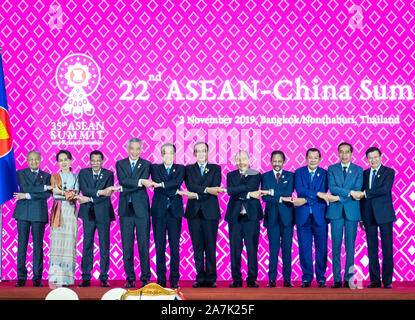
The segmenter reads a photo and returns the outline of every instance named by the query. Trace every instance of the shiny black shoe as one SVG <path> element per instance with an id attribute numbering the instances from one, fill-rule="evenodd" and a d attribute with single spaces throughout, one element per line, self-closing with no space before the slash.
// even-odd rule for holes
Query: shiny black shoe
<path id="1" fill-rule="evenodd" d="M 170 288 L 174 289 L 178 289 L 179 287 L 178 282 L 174 281 L 170 281 Z"/>
<path id="2" fill-rule="evenodd" d="M 158 282 L 156 283 L 164 288 L 166 287 L 166 281 L 156 281 Z"/>
<path id="3" fill-rule="evenodd" d="M 247 287 L 254 288 L 258 288 L 259 286 L 257 282 L 255 281 L 251 281 L 247 282 Z"/>
<path id="4" fill-rule="evenodd" d="M 331 288 L 342 288 L 342 282 L 334 282 L 331 286 Z"/>
<path id="5" fill-rule="evenodd" d="M 274 280 L 269 280 L 268 285 L 267 283 L 267 287 L 271 288 L 272 287 L 276 287 L 276 281 Z"/>
<path id="6" fill-rule="evenodd" d="M 229 286 L 229 288 L 237 288 L 242 287 L 242 282 L 238 282 L 240 281 L 236 282 L 232 282 Z"/>
<path id="7" fill-rule="evenodd" d="M 33 287 L 43 287 L 43 285 L 40 280 L 33 280 Z"/>
<path id="8" fill-rule="evenodd" d="M 203 283 L 199 282 L 195 282 L 192 286 L 194 288 L 199 288 L 204 287 Z"/>
<path id="9" fill-rule="evenodd" d="M 367 288 L 381 288 L 381 283 L 379 282 L 371 282 L 368 286 Z"/>
<path id="10" fill-rule="evenodd" d="M 217 287 L 215 282 L 208 282 L 206 283 L 205 283 L 204 287 L 212 288 L 216 288 Z"/>
<path id="11" fill-rule="evenodd" d="M 109 282 L 108 284 L 107 280 L 101 280 L 100 283 L 100 287 L 110 287 Z"/>
<path id="12" fill-rule="evenodd" d="M 90 287 L 91 285 L 90 281 L 88 280 L 84 280 L 77 286 L 80 287 Z"/>
<path id="13" fill-rule="evenodd" d="M 387 289 L 392 289 L 392 284 L 384 284 L 384 288 Z"/>
<path id="14" fill-rule="evenodd" d="M 285 287 L 292 288 L 293 286 L 292 282 L 288 280 L 284 280 L 283 286 Z"/>
<path id="15" fill-rule="evenodd" d="M 326 284 L 325 281 L 319 281 L 318 283 L 318 287 L 321 288 L 326 288 Z"/>
<path id="16" fill-rule="evenodd" d="M 125 288 L 131 288 L 135 287 L 135 282 L 133 281 L 127 281 L 125 285 Z"/>
<path id="17" fill-rule="evenodd" d="M 15 287 L 24 287 L 26 285 L 26 281 L 24 280 L 18 280 L 16 284 L 15 283 Z"/>
<path id="18" fill-rule="evenodd" d="M 311 287 L 311 282 L 307 281 L 303 281 L 301 285 L 302 288 L 306 288 Z"/>

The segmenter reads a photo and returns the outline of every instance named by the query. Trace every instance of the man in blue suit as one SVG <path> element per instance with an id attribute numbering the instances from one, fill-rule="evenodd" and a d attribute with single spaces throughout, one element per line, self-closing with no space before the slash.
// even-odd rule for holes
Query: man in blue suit
<path id="1" fill-rule="evenodd" d="M 355 244 L 358 223 L 361 219 L 360 206 L 360 202 L 352 197 L 360 192 L 363 182 L 363 168 L 352 163 L 351 160 L 353 153 L 353 148 L 349 143 L 343 142 L 338 147 L 338 154 L 341 162 L 328 167 L 328 186 L 332 196 L 330 197 L 327 193 L 321 196 L 330 203 L 327 212 L 327 218 L 330 219 L 331 228 L 333 273 L 334 281 L 332 288 L 342 288 L 341 267 L 341 249 L 343 237 L 343 228 L 344 231 L 346 258 L 343 288 L 344 287 L 350 288 L 349 282 L 353 280 Z"/>
<path id="2" fill-rule="evenodd" d="M 33 287 L 43 287 L 41 283 L 43 268 L 43 241 L 45 225 L 48 221 L 48 212 L 47 199 L 50 197 L 52 188 L 51 183 L 51 175 L 39 169 L 41 158 L 40 152 L 34 151 L 30 151 L 27 155 L 28 168 L 17 171 L 17 177 L 20 192 L 13 194 L 17 201 L 13 216 L 17 221 L 18 242 L 17 259 L 17 272 L 18 280 L 15 286 L 20 287 L 25 286 L 27 277 L 26 258 L 30 229 L 32 234 L 33 246 Z"/>
<path id="3" fill-rule="evenodd" d="M 163 287 L 166 287 L 166 234 L 168 234 L 168 239 L 170 250 L 170 275 L 169 280 L 171 288 L 178 288 L 178 283 L 180 276 L 179 268 L 180 262 L 180 239 L 182 223 L 182 219 L 184 212 L 182 196 L 178 192 L 184 180 L 185 174 L 185 166 L 174 163 L 176 151 L 176 147 L 170 143 L 162 144 L 161 151 L 163 163 L 151 165 L 151 176 L 154 183 L 154 195 L 152 200 L 151 213 L 154 239 L 156 250 L 156 263 L 157 283 Z"/>
<path id="4" fill-rule="evenodd" d="M 227 192 L 230 197 L 226 212 L 225 219 L 229 225 L 229 231 L 231 258 L 231 269 L 233 282 L 230 285 L 231 288 L 238 287 L 242 287 L 241 258 L 244 242 L 246 247 L 248 263 L 247 287 L 258 287 L 256 281 L 258 273 L 258 260 L 257 256 L 260 231 L 260 221 L 263 217 L 262 208 L 259 199 L 262 191 L 258 189 L 261 181 L 261 175 L 258 171 L 254 170 L 249 167 L 249 156 L 247 152 L 243 151 L 239 151 L 236 156 L 237 170 L 232 171 L 227 174 Z"/>
<path id="5" fill-rule="evenodd" d="M 264 225 L 266 227 L 269 241 L 269 269 L 268 276 L 269 280 L 268 287 L 275 287 L 276 283 L 278 260 L 279 252 L 281 246 L 283 265 L 283 283 L 284 287 L 292 287 L 291 279 L 292 261 L 292 245 L 294 221 L 293 205 L 291 201 L 292 194 L 294 190 L 294 173 L 282 169 L 286 161 L 285 154 L 281 151 L 273 151 L 271 155 L 271 163 L 273 170 L 264 173 L 262 179 L 262 188 L 265 192 L 263 199 L 266 203 Z"/>
<path id="6" fill-rule="evenodd" d="M 388 289 L 392 288 L 393 271 L 394 266 L 393 259 L 393 222 L 396 221 L 395 211 L 393 207 L 392 190 L 395 175 L 395 171 L 391 168 L 387 167 L 382 164 L 382 160 L 381 151 L 375 147 L 371 147 L 366 151 L 366 155 L 370 168 L 365 170 L 363 174 L 363 185 L 362 190 L 358 198 L 361 199 L 361 206 L 363 221 L 361 225 L 366 232 L 368 250 L 370 281 L 368 288 L 380 288 L 383 281 L 384 288 Z M 382 278 L 380 272 L 378 245 L 378 229 L 380 233 L 383 260 L 382 269 Z"/>
<path id="7" fill-rule="evenodd" d="M 312 252 L 313 238 L 315 247 L 315 268 L 316 278 L 319 287 L 326 287 L 325 281 L 326 281 L 325 273 L 327 268 L 327 245 L 328 227 L 325 215 L 327 207 L 326 201 L 318 196 L 322 193 L 327 193 L 327 171 L 319 167 L 321 159 L 321 154 L 318 149 L 312 148 L 307 150 L 306 154 L 307 166 L 299 168 L 295 172 L 295 188 L 297 192 L 298 198 L 292 200 L 295 206 L 295 219 L 297 226 L 297 233 L 299 245 L 300 264 L 303 274 L 301 287 L 310 287 L 314 277 Z"/>

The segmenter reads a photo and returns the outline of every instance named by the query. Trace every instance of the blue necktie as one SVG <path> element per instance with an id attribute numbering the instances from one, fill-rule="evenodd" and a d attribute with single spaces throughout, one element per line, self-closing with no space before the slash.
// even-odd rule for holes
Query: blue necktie
<path id="1" fill-rule="evenodd" d="M 169 167 L 167 167 L 166 169 L 167 171 L 168 176 L 170 173 L 171 168 Z M 170 206 L 170 202 L 169 197 L 167 203 L 167 208 L 171 207 Z"/>
<path id="2" fill-rule="evenodd" d="M 131 165 L 131 169 L 133 172 L 135 167 L 135 163 L 134 161 Z"/>
<path id="3" fill-rule="evenodd" d="M 204 171 L 205 166 L 201 165 L 203 166 L 200 166 L 201 174 L 203 177 Z"/>
<path id="4" fill-rule="evenodd" d="M 98 174 L 93 174 L 94 185 L 95 187 L 96 188 L 98 184 Z"/>
<path id="5" fill-rule="evenodd" d="M 346 179 L 347 171 L 347 167 L 345 166 L 343 166 L 343 173 L 344 179 Z"/>
<path id="6" fill-rule="evenodd" d="M 374 182 L 377 172 L 377 170 L 373 170 L 372 175 L 371 184 L 370 189 L 372 189 L 374 184 Z"/>
<path id="7" fill-rule="evenodd" d="M 315 172 L 313 170 L 312 172 L 311 170 L 310 175 L 311 182 L 313 182 L 313 180 Z"/>
<path id="8" fill-rule="evenodd" d="M 171 168 L 169 167 L 167 167 L 166 169 L 167 171 L 168 176 L 170 173 Z"/>

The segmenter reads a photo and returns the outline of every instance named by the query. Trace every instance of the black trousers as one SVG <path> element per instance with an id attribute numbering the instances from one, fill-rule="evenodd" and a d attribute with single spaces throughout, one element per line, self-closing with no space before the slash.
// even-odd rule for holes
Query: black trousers
<path id="1" fill-rule="evenodd" d="M 237 223 L 229 223 L 229 233 L 231 257 L 231 266 L 232 278 L 234 282 L 242 282 L 241 263 L 241 259 L 243 247 L 243 243 L 245 243 L 247 253 L 248 267 L 247 281 L 252 282 L 257 280 L 258 272 L 258 258 L 257 258 L 260 229 L 260 224 L 258 220 L 250 221 L 246 215 L 239 215 Z"/>
<path id="2" fill-rule="evenodd" d="M 219 221 L 218 219 L 209 220 L 204 218 L 200 209 L 197 216 L 188 220 L 188 225 L 193 247 L 196 272 L 196 282 L 203 284 L 204 282 L 209 284 L 215 282 L 217 278 L 216 261 L 216 245 Z"/>
<path id="3" fill-rule="evenodd" d="M 98 231 L 99 244 L 100 260 L 100 274 L 99 279 L 103 281 L 108 279 L 108 273 L 110 258 L 109 260 L 110 234 L 110 222 L 98 222 L 94 220 L 83 219 L 83 231 L 84 235 L 83 242 L 83 249 L 81 265 L 82 275 L 82 279 L 86 281 L 91 279 L 91 271 L 93 267 L 93 254 L 95 231 Z"/>
<path id="4" fill-rule="evenodd" d="M 150 222 L 150 218 L 137 218 L 131 205 L 129 207 L 132 215 L 127 216 L 120 216 L 120 227 L 123 250 L 123 255 L 124 269 L 127 277 L 127 281 L 135 281 L 136 279 L 134 268 L 134 245 L 135 237 L 137 240 L 137 245 L 139 256 L 141 272 L 140 279 L 143 282 L 149 282 L 151 277 L 149 255 L 149 242 Z"/>
<path id="5" fill-rule="evenodd" d="M 179 264 L 180 266 L 180 257 L 179 253 L 180 245 L 180 239 L 182 223 L 182 218 L 178 218 L 174 217 L 171 211 L 171 207 L 166 210 L 166 216 L 152 218 L 153 235 L 156 249 L 156 272 L 158 281 L 166 282 L 166 235 L 168 235 L 168 240 L 170 251 L 170 271 L 169 282 L 177 282 L 180 277 Z"/>
<path id="6" fill-rule="evenodd" d="M 33 280 L 38 281 L 42 280 L 43 266 L 43 242 L 45 227 L 45 222 L 35 222 L 17 219 L 18 243 L 17 266 L 17 274 L 18 280 L 26 280 L 27 278 L 26 260 L 27 254 L 27 249 L 29 238 L 30 229 L 31 233 L 33 242 Z"/>

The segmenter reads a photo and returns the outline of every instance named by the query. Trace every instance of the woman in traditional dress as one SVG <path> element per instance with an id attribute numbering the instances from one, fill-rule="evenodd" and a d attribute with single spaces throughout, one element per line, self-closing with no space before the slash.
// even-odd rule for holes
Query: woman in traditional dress
<path id="1" fill-rule="evenodd" d="M 69 286 L 74 284 L 74 276 L 76 264 L 76 250 L 78 223 L 76 201 L 79 192 L 78 175 L 71 172 L 72 157 L 70 152 L 66 150 L 60 150 L 57 154 L 56 159 L 62 171 L 52 176 L 51 181 L 54 201 L 50 221 L 50 233 L 51 237 L 50 248 L 50 258 L 49 281 L 52 285 L 61 286 Z"/>

